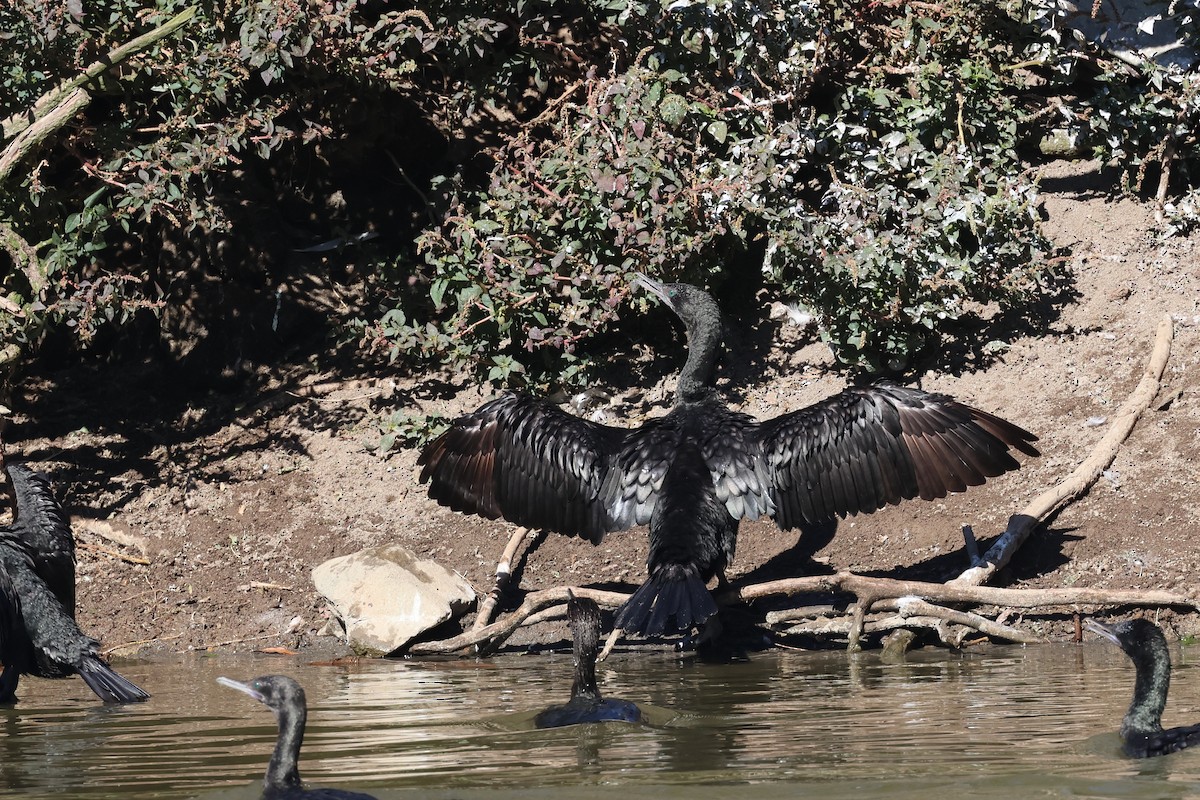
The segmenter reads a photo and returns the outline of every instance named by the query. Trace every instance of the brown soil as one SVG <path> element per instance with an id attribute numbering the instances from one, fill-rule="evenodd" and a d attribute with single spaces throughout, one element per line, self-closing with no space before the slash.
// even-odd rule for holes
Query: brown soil
<path id="1" fill-rule="evenodd" d="M 327 558 L 394 541 L 457 570 L 483 594 L 512 527 L 450 513 L 429 501 L 416 480 L 416 451 L 404 448 L 382 459 L 365 445 L 378 440 L 378 421 L 397 408 L 455 415 L 487 399 L 479 390 L 438 383 L 314 373 L 277 375 L 251 393 L 202 395 L 182 404 L 155 390 L 156 375 L 139 376 L 98 368 L 36 378 L 8 436 L 8 457 L 33 461 L 53 476 L 76 523 L 80 625 L 124 654 L 280 646 L 339 650 L 335 640 L 318 635 L 328 616 L 310 581 L 310 569 Z M 1067 254 L 1073 294 L 1065 303 L 1048 302 L 1041 320 L 995 321 L 984 340 L 964 334 L 917 379 L 922 388 L 947 392 L 1038 433 L 1043 454 L 1018 471 L 938 503 L 911 502 L 843 522 L 836 537 L 810 561 L 792 554 L 797 537 L 766 522 L 743 524 L 732 576 L 774 577 L 836 567 L 890 576 L 944 579 L 966 567 L 960 527 L 969 522 L 985 544 L 1002 529 L 1008 515 L 1069 473 L 1088 453 L 1142 373 L 1159 320 L 1169 312 L 1176 320 L 1176 339 L 1156 407 L 1143 417 L 1104 478 L 1030 539 L 1002 580 L 1009 585 L 1189 589 L 1200 567 L 1200 552 L 1194 544 L 1200 508 L 1195 466 L 1200 458 L 1200 260 L 1196 238 L 1161 241 L 1154 232 L 1152 207 L 1106 194 L 1091 164 L 1062 162 L 1043 171 L 1046 232 Z M 747 412 L 766 417 L 818 400 L 844 385 L 827 349 L 783 325 L 760 369 L 733 364 L 726 372 Z M 527 560 L 520 581 L 525 589 L 576 584 L 637 584 L 644 577 L 645 535 L 639 531 L 610 535 L 601 547 L 551 534 Z M 647 392 L 615 398 L 621 415 L 661 414 L 670 381 Z M 676 341 L 659 352 L 660 363 L 678 364 L 682 345 Z M 1195 616 L 1173 617 L 1178 633 L 1200 630 Z M 1044 629 L 1065 637 L 1070 627 L 1049 616 Z M 992 357 L 987 341 L 996 337 L 1011 343 Z"/>

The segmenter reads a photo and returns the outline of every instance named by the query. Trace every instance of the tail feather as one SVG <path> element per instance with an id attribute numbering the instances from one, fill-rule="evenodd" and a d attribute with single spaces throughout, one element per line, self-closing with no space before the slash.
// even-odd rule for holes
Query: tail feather
<path id="1" fill-rule="evenodd" d="M 657 635 L 665 633 L 683 633 L 702 624 L 718 611 L 715 602 L 693 566 L 671 564 L 660 568 L 634 593 L 621 609 L 615 621 L 615 626 L 627 632 L 645 635 Z"/>
<path id="2" fill-rule="evenodd" d="M 80 676 L 94 693 L 105 702 L 120 703 L 143 701 L 151 697 L 148 693 L 115 671 L 100 659 L 94 657 L 85 660 L 79 671 Z"/>

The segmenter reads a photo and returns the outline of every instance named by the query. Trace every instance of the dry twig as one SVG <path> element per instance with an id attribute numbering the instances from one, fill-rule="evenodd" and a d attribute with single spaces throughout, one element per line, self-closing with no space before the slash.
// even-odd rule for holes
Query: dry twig
<path id="1" fill-rule="evenodd" d="M 146 558 L 139 556 L 127 555 L 101 546 L 83 542 L 77 542 L 75 547 L 95 552 L 133 564 L 144 565 L 149 565 L 150 561 Z"/>
<path id="2" fill-rule="evenodd" d="M 182 638 L 183 633 L 176 634 L 129 642 L 109 647 L 101 651 L 101 655 L 108 656 L 120 650 L 128 649 L 156 643 L 174 640 Z"/>

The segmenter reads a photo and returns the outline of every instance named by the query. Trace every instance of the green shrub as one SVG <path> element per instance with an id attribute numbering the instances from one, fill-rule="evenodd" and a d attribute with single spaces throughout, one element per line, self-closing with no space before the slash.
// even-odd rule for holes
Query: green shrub
<path id="1" fill-rule="evenodd" d="M 868 3 L 583 0 L 499 3 L 427 1 L 402 8 L 356 0 L 199 0 L 194 22 L 90 82 L 88 107 L 26 158 L 0 190 L 0 337 L 29 353 L 47 329 L 71 330 L 86 344 L 99 328 L 158 311 L 179 337 L 211 337 L 211 316 L 245 321 L 264 308 L 273 332 L 281 296 L 338 320 L 357 317 L 364 341 L 410 363 L 436 359 L 498 383 L 577 385 L 588 375 L 588 338 L 611 322 L 626 298 L 632 270 L 708 285 L 763 283 L 776 298 L 806 304 L 840 359 L 869 367 L 903 364 L 941 325 L 967 314 L 1028 301 L 1053 269 L 1035 218 L 1036 190 L 1016 151 L 1047 117 L 1070 118 L 1099 154 L 1123 170 L 1130 190 L 1146 189 L 1168 164 L 1171 182 L 1163 185 L 1167 229 L 1186 230 L 1196 219 L 1194 176 L 1200 115 L 1194 74 L 1147 67 L 1136 70 L 1062 31 L 1059 4 L 1014 2 Z M 190 5 L 184 2 L 18 0 L 0 5 L 0 106 L 7 148 L 21 119 L 46 91 Z M 298 256 L 304 245 L 367 231 L 380 234 L 369 247 Z M 1171 4 L 1187 42 L 1195 45 L 1196 1 Z M 354 192 L 373 179 L 374 195 Z"/>
<path id="2" fill-rule="evenodd" d="M 868 365 L 906 359 L 938 325 L 988 303 L 1016 303 L 1031 296 L 1047 266 L 1034 208 L 1036 192 L 1016 159 L 1016 113 L 1009 95 L 1017 79 L 1000 71 L 998 60 L 1017 57 L 1011 29 L 1020 27 L 992 6 L 987 14 L 948 4 L 930 16 L 901 4 L 833 8 L 792 1 L 766 10 L 740 3 L 691 3 L 674 12 L 627 6 L 626 16 L 646 15 L 635 29 L 654 33 L 629 45 L 640 56 L 606 76 L 589 79 L 544 126 L 524 131 L 501 154 L 488 189 L 468 195 L 446 224 L 422 238 L 437 322 L 390 316 L 392 351 L 436 355 L 495 380 L 581 380 L 576 345 L 612 318 L 633 270 L 706 284 L 716 273 L 760 269 L 782 299 L 800 300 L 820 315 L 823 333 L 845 361 Z"/>

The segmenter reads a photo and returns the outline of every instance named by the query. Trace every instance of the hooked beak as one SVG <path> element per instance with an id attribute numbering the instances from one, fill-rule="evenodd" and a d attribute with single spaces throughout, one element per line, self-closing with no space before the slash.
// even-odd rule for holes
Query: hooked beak
<path id="1" fill-rule="evenodd" d="M 1092 618 L 1089 618 L 1084 621 L 1084 625 L 1087 629 L 1120 646 L 1121 643 L 1113 628 Z"/>
<path id="2" fill-rule="evenodd" d="M 642 287 L 660 299 L 661 301 L 669 306 L 671 305 L 665 285 L 652 279 L 640 272 L 636 272 L 637 278 L 633 281 L 633 285 Z"/>
<path id="3" fill-rule="evenodd" d="M 264 695 L 247 684 L 239 682 L 223 676 L 216 679 L 219 684 L 242 692 L 261 703 L 265 703 L 266 699 Z"/>

